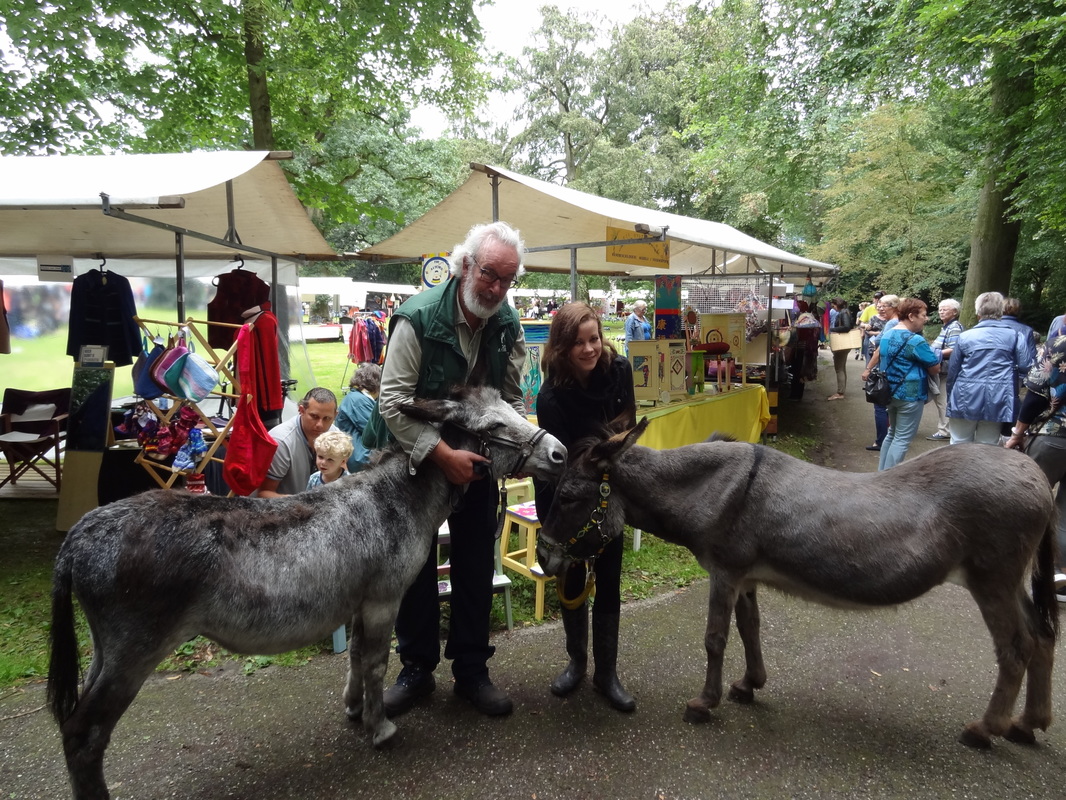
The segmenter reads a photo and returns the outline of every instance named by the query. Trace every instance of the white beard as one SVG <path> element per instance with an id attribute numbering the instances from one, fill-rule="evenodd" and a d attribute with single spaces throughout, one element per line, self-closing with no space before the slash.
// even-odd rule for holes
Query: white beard
<path id="1" fill-rule="evenodd" d="M 487 319 L 496 314 L 506 299 L 506 295 L 502 296 L 499 302 L 491 306 L 485 304 L 476 293 L 475 284 L 475 280 L 471 279 L 462 282 L 460 289 L 462 293 L 462 298 L 465 305 L 468 310 L 477 317 L 481 319 Z"/>

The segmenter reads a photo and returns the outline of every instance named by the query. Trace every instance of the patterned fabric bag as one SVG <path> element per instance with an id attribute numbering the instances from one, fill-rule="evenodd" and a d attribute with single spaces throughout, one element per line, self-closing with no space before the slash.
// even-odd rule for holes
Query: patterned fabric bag
<path id="1" fill-rule="evenodd" d="M 184 333 L 180 333 L 177 339 L 170 337 L 167 347 L 159 358 L 153 365 L 150 371 L 152 379 L 163 392 L 178 396 L 180 389 L 177 382 L 181 374 L 181 370 L 189 351 L 186 346 Z"/>
<path id="2" fill-rule="evenodd" d="M 134 393 L 145 399 L 154 399 L 160 397 L 164 391 L 155 382 L 152 377 L 152 368 L 164 352 L 163 340 L 157 336 L 153 341 L 153 346 L 149 351 L 147 339 L 142 339 L 142 352 L 133 366 L 134 388 Z"/>
<path id="3" fill-rule="evenodd" d="M 210 394 L 218 383 L 219 377 L 217 371 L 202 357 L 190 351 L 185 359 L 178 380 L 178 396 L 197 402 L 201 401 Z"/>

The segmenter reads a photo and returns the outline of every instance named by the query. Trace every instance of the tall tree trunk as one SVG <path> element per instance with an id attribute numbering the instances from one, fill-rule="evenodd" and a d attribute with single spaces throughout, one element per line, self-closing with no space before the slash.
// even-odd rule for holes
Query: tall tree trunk
<path id="1" fill-rule="evenodd" d="M 252 121 L 253 145 L 254 150 L 276 150 L 273 127 L 269 91 L 267 82 L 262 33 L 267 23 L 266 16 L 261 0 L 245 0 L 243 7 L 245 56 L 247 68 L 249 92 L 249 107 Z"/>
<path id="2" fill-rule="evenodd" d="M 971 250 L 960 317 L 963 324 L 970 328 L 976 321 L 974 306 L 977 296 L 984 292 L 997 291 L 1005 295 L 1009 293 L 1015 257 L 1022 223 L 1011 218 L 1011 196 L 1018 183 L 1002 184 L 1002 167 L 1015 149 L 1020 126 L 1024 125 L 1024 114 L 1019 113 L 1032 103 L 1034 82 L 1031 66 L 1015 60 L 1016 56 L 999 53 L 994 56 L 990 77 L 991 87 L 990 120 L 998 126 L 997 135 L 991 137 L 987 162 L 986 181 L 980 193 L 971 242 Z"/>
<path id="3" fill-rule="evenodd" d="M 980 192 L 977 214 L 971 239 L 971 250 L 966 279 L 961 320 L 966 327 L 971 327 L 976 321 L 974 304 L 979 294 L 990 291 L 998 291 L 1007 296 L 1009 292 L 1015 254 L 1019 239 L 1021 222 L 1008 219 L 1010 208 L 1009 194 L 1014 187 L 1003 188 L 997 185 L 997 176 L 991 174 Z"/>

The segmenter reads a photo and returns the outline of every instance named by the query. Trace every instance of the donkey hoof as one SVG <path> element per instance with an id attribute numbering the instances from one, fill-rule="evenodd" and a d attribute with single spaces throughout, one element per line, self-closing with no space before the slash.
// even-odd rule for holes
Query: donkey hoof
<path id="1" fill-rule="evenodd" d="M 1004 735 L 1004 738 L 1014 743 L 1030 745 L 1036 744 L 1036 738 L 1032 729 L 1022 726 L 1015 722 L 1012 724 Z"/>
<path id="2" fill-rule="evenodd" d="M 740 704 L 750 704 L 754 702 L 754 690 L 742 681 L 738 681 L 732 684 L 728 694 L 729 699 Z"/>
<path id="3" fill-rule="evenodd" d="M 700 724 L 709 722 L 711 718 L 710 711 L 706 704 L 699 698 L 688 701 L 683 717 L 684 721 L 694 724 Z"/>
<path id="4" fill-rule="evenodd" d="M 361 721 L 363 708 L 361 704 L 356 706 L 350 706 L 346 708 L 346 715 L 351 722 Z"/>
<path id="5" fill-rule="evenodd" d="M 985 733 L 979 723 L 975 722 L 968 725 L 964 728 L 958 739 L 959 742 L 969 747 L 977 749 L 990 749 L 992 745 L 991 737 Z"/>
<path id="6" fill-rule="evenodd" d="M 380 748 L 386 745 L 393 737 L 398 730 L 396 725 L 389 720 L 385 720 L 375 732 L 373 736 L 373 744 L 375 748 Z"/>

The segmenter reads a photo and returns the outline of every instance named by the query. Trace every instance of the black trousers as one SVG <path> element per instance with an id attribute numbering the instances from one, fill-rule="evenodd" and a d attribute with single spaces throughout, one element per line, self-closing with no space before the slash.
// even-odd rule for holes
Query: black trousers
<path id="1" fill-rule="evenodd" d="M 498 495 L 496 483 L 485 478 L 470 483 L 460 506 L 448 519 L 451 536 L 449 553 L 452 583 L 450 624 L 444 656 L 452 661 L 452 673 L 457 680 L 473 680 L 488 675 L 487 662 L 496 649 L 489 644 L 497 503 Z M 426 562 L 403 598 L 396 624 L 397 650 L 404 664 L 415 663 L 432 670 L 440 661 L 440 604 L 437 585 L 437 550 L 435 534 L 434 543 Z"/>
<path id="2" fill-rule="evenodd" d="M 623 551 L 623 534 L 611 540 L 595 563 L 596 579 L 593 607 L 593 625 L 598 615 L 616 615 L 620 613 L 620 579 Z M 566 597 L 571 598 L 579 596 L 585 584 L 587 571 L 585 562 L 573 562 L 566 573 L 564 586 Z"/>

